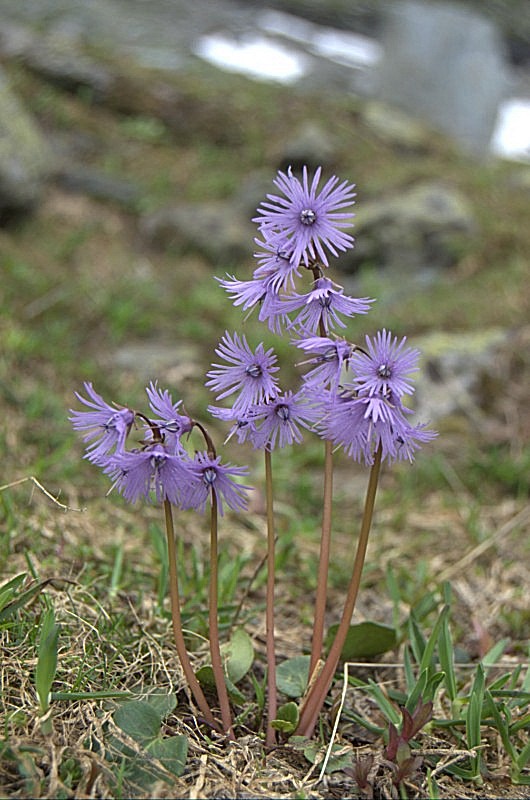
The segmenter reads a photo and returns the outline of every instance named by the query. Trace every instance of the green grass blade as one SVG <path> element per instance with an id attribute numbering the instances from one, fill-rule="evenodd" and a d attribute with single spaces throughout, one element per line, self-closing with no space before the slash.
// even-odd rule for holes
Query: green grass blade
<path id="1" fill-rule="evenodd" d="M 483 667 L 480 663 L 477 667 L 474 682 L 470 694 L 466 718 L 466 736 L 468 748 L 472 750 L 480 746 L 481 742 L 481 729 L 482 711 L 484 699 L 485 676 Z M 481 758 L 479 752 L 477 755 L 471 758 L 471 767 L 472 779 L 476 781 L 481 781 Z"/>
<path id="2" fill-rule="evenodd" d="M 58 640 L 59 628 L 56 624 L 53 607 L 44 612 L 42 618 L 35 677 L 35 686 L 39 700 L 41 716 L 45 716 L 50 709 L 51 689 L 56 673 L 58 653 Z M 41 730 L 46 735 L 52 732 L 51 721 L 48 717 L 42 721 Z"/>
<path id="3" fill-rule="evenodd" d="M 509 728 L 490 692 L 486 689 L 484 693 L 485 707 L 486 713 L 489 713 L 493 717 L 494 725 L 500 736 L 506 751 L 513 763 L 516 761 L 517 753 L 511 741 Z"/>
<path id="4" fill-rule="evenodd" d="M 418 665 L 421 663 L 425 649 L 426 643 L 425 639 L 422 633 L 413 613 L 411 613 L 408 623 L 408 627 L 410 646 L 415 660 Z"/>
<path id="5" fill-rule="evenodd" d="M 439 639 L 440 631 L 444 622 L 447 618 L 449 613 L 449 606 L 445 605 L 439 615 L 428 639 L 426 642 L 420 663 L 420 673 L 427 669 L 430 671 L 434 668 L 434 652 Z"/>
<path id="6" fill-rule="evenodd" d="M 455 670 L 454 667 L 454 650 L 449 622 L 448 614 L 444 614 L 439 632 L 438 641 L 438 653 L 442 670 L 444 673 L 444 681 L 447 694 L 452 704 L 454 704 L 458 695 Z"/>

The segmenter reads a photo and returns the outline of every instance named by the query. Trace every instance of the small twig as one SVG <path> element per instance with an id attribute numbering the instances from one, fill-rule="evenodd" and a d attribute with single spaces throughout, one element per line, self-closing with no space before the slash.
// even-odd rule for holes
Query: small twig
<path id="1" fill-rule="evenodd" d="M 7 489 L 15 487 L 24 483 L 30 481 L 46 496 L 56 505 L 66 512 L 67 511 L 82 512 L 86 511 L 86 508 L 77 508 L 66 505 L 58 501 L 58 499 L 51 494 L 34 476 L 27 476 L 25 477 L 4 485 L 0 486 L 0 492 L 1 492 Z"/>
<path id="2" fill-rule="evenodd" d="M 337 732 L 340 719 L 345 702 L 348 686 L 348 670 L 349 664 L 345 661 L 343 675 L 344 677 L 340 703 L 335 718 L 330 740 L 319 777 L 318 782 L 322 780 L 329 760 L 331 756 L 333 746 Z"/>
<path id="3" fill-rule="evenodd" d="M 485 745 L 469 750 L 451 750 L 451 757 L 446 761 L 439 763 L 431 773 L 430 777 L 433 778 L 445 770 L 450 765 L 462 760 L 467 757 L 473 757 L 477 755 L 476 750 L 480 749 L 484 749 Z M 439 755 L 442 751 L 435 749 L 431 750 L 420 750 L 413 751 L 419 755 Z"/>

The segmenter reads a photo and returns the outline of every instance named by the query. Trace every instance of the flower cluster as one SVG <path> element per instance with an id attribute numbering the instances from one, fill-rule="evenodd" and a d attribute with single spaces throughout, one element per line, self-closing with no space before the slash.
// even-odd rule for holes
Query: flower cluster
<path id="1" fill-rule="evenodd" d="M 420 354 L 385 328 L 358 345 L 344 336 L 349 318 L 369 312 L 372 299 L 351 297 L 328 276 L 329 260 L 354 246 L 354 239 L 345 229 L 351 225 L 354 186 L 333 176 L 319 189 L 321 168 L 310 178 L 305 166 L 300 180 L 291 171 L 279 172 L 274 182 L 280 194 L 270 194 L 258 209 L 257 264 L 250 280 L 241 281 L 230 275 L 219 281 L 236 305 L 247 311 L 257 308 L 259 318 L 276 334 L 287 334 L 304 371 L 296 389 L 281 387 L 277 355 L 262 343 L 252 347 L 242 333 L 225 331 L 215 351 L 216 358 L 205 378 L 217 401 L 231 401 L 231 406 L 209 405 L 210 414 L 231 426 L 227 439 L 234 437 L 264 451 L 266 491 L 267 549 L 266 630 L 268 715 L 266 747 L 274 747 L 277 706 L 275 669 L 274 598 L 275 536 L 271 450 L 300 443 L 308 430 L 326 440 L 323 490 L 321 547 L 310 668 L 316 678 L 308 690 L 296 732 L 310 737 L 338 664 L 357 597 L 381 461 L 412 460 L 417 450 L 436 435 L 421 424 L 410 424 L 412 412 L 403 401 L 413 393 L 413 378 Z M 173 624 L 177 651 L 190 689 L 207 723 L 234 739 L 230 702 L 221 655 L 217 617 L 218 581 L 217 512 L 246 509 L 248 487 L 239 483 L 248 469 L 222 462 L 204 425 L 186 414 L 180 401 L 175 403 L 168 391 L 151 382 L 146 389 L 149 407 L 148 416 L 127 406 L 109 405 L 88 382 L 76 397 L 85 410 L 71 412 L 70 420 L 86 441 L 86 459 L 101 468 L 127 501 L 164 502 Z M 211 503 L 209 587 L 210 652 L 222 723 L 219 727 L 187 655 L 181 620 L 172 507 L 202 511 Z M 333 447 L 342 447 L 347 455 L 371 466 L 358 546 L 341 622 L 321 671 L 314 670 L 322 654 L 331 526 Z M 190 434 L 194 431 L 204 439 L 204 449 L 190 453 Z M 137 441 L 128 444 L 134 430 Z"/>
<path id="2" fill-rule="evenodd" d="M 246 310 L 259 307 L 259 320 L 266 321 L 275 333 L 290 332 L 294 345 L 308 356 L 300 363 L 311 365 L 297 391 L 283 391 L 278 387 L 276 357 L 261 344 L 252 352 L 244 337 L 226 333 L 216 352 L 226 363 L 213 365 L 206 385 L 218 393 L 217 400 L 236 395 L 231 409 L 210 406 L 211 414 L 233 424 L 229 436 L 236 434 L 240 442 L 249 441 L 256 447 L 275 447 L 302 441 L 301 429 L 313 429 L 322 437 L 345 449 L 348 455 L 371 464 L 379 446 L 386 460 L 410 459 L 421 444 L 434 437 L 423 425 L 412 426 L 407 419 L 411 412 L 402 402 L 402 396 L 413 392 L 410 376 L 417 368 L 418 353 L 383 329 L 372 339 L 367 336 L 365 349 L 338 337 L 334 331 L 346 328 L 346 320 L 369 311 L 372 300 L 347 296 L 342 288 L 325 274 L 329 266 L 328 254 L 335 256 L 354 245 L 354 239 L 343 230 L 351 224 L 354 187 L 332 176 L 318 192 L 321 170 L 317 169 L 311 182 L 304 167 L 301 181 L 289 170 L 286 175 L 280 171 L 274 182 L 283 195 L 268 195 L 254 220 L 258 224 L 261 237 L 255 240 L 262 250 L 255 254 L 258 264 L 251 280 L 239 281 L 231 275 L 220 282 L 236 304 Z M 311 274 L 311 285 L 303 292 L 297 289 L 304 270 Z"/>
<path id="3" fill-rule="evenodd" d="M 289 170 L 286 175 L 280 171 L 274 182 L 283 195 L 270 195 L 258 210 L 259 216 L 253 220 L 258 223 L 261 237 L 254 240 L 260 249 L 255 255 L 258 263 L 251 281 L 239 281 L 233 275 L 219 281 L 232 297 L 235 305 L 241 305 L 245 311 L 259 305 L 259 320 L 267 322 L 272 332 L 281 333 L 285 328 L 300 327 L 316 332 L 322 322 L 331 328 L 345 325 L 342 318 L 368 312 L 371 301 L 365 298 L 357 299 L 344 295 L 343 289 L 324 276 L 323 272 L 329 266 L 328 253 L 335 255 L 354 246 L 353 237 L 342 229 L 351 226 L 352 212 L 347 210 L 354 202 L 353 186 L 332 176 L 318 192 L 321 171 L 318 167 L 310 186 L 307 170 L 304 166 L 302 182 Z M 315 280 L 308 292 L 303 294 L 295 292 L 296 281 L 303 269 L 311 271 Z"/>
<path id="4" fill-rule="evenodd" d="M 82 432 L 87 445 L 86 457 L 113 480 L 113 486 L 132 504 L 141 498 L 146 500 L 167 501 L 183 509 L 203 510 L 210 495 L 214 495 L 222 515 L 224 503 L 230 508 L 242 511 L 246 506 L 246 491 L 250 488 L 239 484 L 233 479 L 246 473 L 246 468 L 225 464 L 210 450 L 197 452 L 191 458 L 181 438 L 190 432 L 196 423 L 189 417 L 180 413 L 181 400 L 174 404 L 169 391 L 160 389 L 153 381 L 146 389 L 152 416 L 148 417 L 130 408 L 110 406 L 94 389 L 91 383 L 84 383 L 87 398 L 76 392 L 76 398 L 88 408 L 84 411 L 70 411 L 73 428 Z M 135 448 L 126 449 L 127 438 L 134 426 L 141 429 L 144 436 Z"/>

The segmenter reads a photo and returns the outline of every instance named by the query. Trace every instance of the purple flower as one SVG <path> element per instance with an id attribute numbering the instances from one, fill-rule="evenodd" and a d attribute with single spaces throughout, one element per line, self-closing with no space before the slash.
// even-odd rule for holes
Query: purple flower
<path id="1" fill-rule="evenodd" d="M 264 302 L 268 294 L 274 293 L 271 287 L 269 287 L 266 280 L 253 280 L 241 281 L 232 276 L 228 275 L 226 279 L 216 278 L 220 284 L 232 297 L 234 306 L 242 305 L 244 311 L 257 305 L 256 304 Z"/>
<path id="2" fill-rule="evenodd" d="M 295 393 L 288 391 L 265 403 L 253 407 L 251 411 L 252 416 L 258 423 L 258 430 L 254 437 L 254 447 L 259 448 L 267 447 L 272 450 L 275 446 L 278 439 L 280 449 L 294 442 L 300 443 L 303 438 L 301 428 L 309 429 L 319 416 L 320 411 L 302 391 Z"/>
<path id="3" fill-rule="evenodd" d="M 335 256 L 353 246 L 353 237 L 341 230 L 352 225 L 352 211 L 346 213 L 341 210 L 353 205 L 355 194 L 352 186 L 345 181 L 339 184 L 339 179 L 333 175 L 318 193 L 321 168 L 317 169 L 310 186 L 306 167 L 304 165 L 302 182 L 293 175 L 290 167 L 286 175 L 280 171 L 274 182 L 284 196 L 274 195 L 266 195 L 270 202 L 264 201 L 258 211 L 259 216 L 252 220 L 258 223 L 264 232 L 272 231 L 283 232 L 290 238 L 293 250 L 292 261 L 297 265 L 303 262 L 307 266 L 310 258 L 314 260 L 319 259 L 324 266 L 329 266 L 325 248 Z"/>
<path id="4" fill-rule="evenodd" d="M 70 410 L 73 415 L 69 417 L 74 429 L 85 432 L 83 438 L 85 442 L 92 442 L 88 445 L 86 457 L 92 462 L 100 465 L 111 451 L 119 452 L 123 450 L 126 438 L 135 419 L 135 414 L 130 408 L 117 408 L 107 404 L 95 390 L 90 382 L 85 382 L 84 387 L 89 399 L 85 399 L 80 393 L 74 392 L 77 399 L 91 410 L 87 411 L 80 411 Z"/>
<path id="5" fill-rule="evenodd" d="M 294 276 L 300 277 L 299 264 L 292 261 L 292 247 L 284 235 L 268 232 L 263 243 L 257 238 L 255 243 L 262 248 L 264 252 L 255 253 L 255 257 L 258 259 L 259 265 L 254 272 L 253 276 L 255 280 L 263 280 L 268 288 L 277 294 L 288 286 L 294 289 Z"/>
<path id="6" fill-rule="evenodd" d="M 153 494 L 157 501 L 167 500 L 176 505 L 180 505 L 181 491 L 188 491 L 195 478 L 190 466 L 190 462 L 181 456 L 169 452 L 161 442 L 148 445 L 144 449 L 124 452 L 109 458 L 104 471 L 113 479 L 113 488 L 117 488 L 127 501 L 133 503 L 140 498 L 151 501 Z"/>
<path id="7" fill-rule="evenodd" d="M 319 424 L 319 430 L 322 436 L 343 447 L 347 455 L 358 461 L 362 460 L 369 465 L 373 463 L 375 453 L 380 445 L 383 459 L 390 462 L 406 459 L 412 462 L 414 452 L 424 443 L 432 440 L 437 434 L 433 431 L 425 430 L 425 425 L 411 426 L 406 419 L 405 413 L 409 411 L 400 405 L 394 406 L 380 398 L 342 394 L 334 398 L 329 404 L 326 414 Z"/>
<path id="8" fill-rule="evenodd" d="M 208 380 L 205 384 L 213 391 L 220 392 L 216 399 L 221 399 L 237 392 L 241 392 L 233 405 L 233 411 L 238 414 L 246 412 L 251 405 L 274 397 L 277 393 L 277 379 L 272 375 L 280 369 L 275 366 L 277 359 L 272 349 L 265 351 L 261 342 L 253 352 L 244 337 L 239 337 L 236 332 L 232 337 L 226 331 L 224 336 L 215 352 L 228 363 L 225 365 L 213 364 L 213 368 L 207 374 Z"/>
<path id="9" fill-rule="evenodd" d="M 281 333 L 281 323 L 276 316 L 280 300 L 280 296 L 273 286 L 274 280 L 268 277 L 246 281 L 239 281 L 233 276 L 228 276 L 229 279 L 217 279 L 221 285 L 231 296 L 235 306 L 242 305 L 243 310 L 251 309 L 260 304 L 259 320 L 264 321 L 268 320 L 270 329 L 276 333 Z"/>
<path id="10" fill-rule="evenodd" d="M 343 328 L 347 327 L 340 316 L 352 317 L 356 314 L 367 313 L 372 301 L 366 298 L 355 298 L 343 295 L 343 287 L 336 284 L 326 277 L 322 277 L 315 280 L 312 290 L 306 294 L 300 294 L 294 293 L 282 301 L 281 308 L 283 314 L 300 311 L 290 326 L 297 326 L 315 333 L 322 323 L 327 332 L 337 326 Z"/>
<path id="11" fill-rule="evenodd" d="M 361 392 L 388 398 L 400 398 L 405 394 L 413 394 L 413 388 L 408 379 L 409 374 L 418 370 L 417 363 L 420 351 L 405 346 L 406 336 L 398 343 L 397 337 L 392 338 L 392 334 L 384 329 L 377 333 L 375 339 L 366 338 L 367 353 L 357 350 L 352 357 L 350 364 L 355 376 L 354 386 Z"/>
<path id="12" fill-rule="evenodd" d="M 236 476 L 247 474 L 248 470 L 246 467 L 238 467 L 227 464 L 222 465 L 220 457 L 214 458 L 205 452 L 198 452 L 190 466 L 195 480 L 188 486 L 182 501 L 183 507 L 203 511 L 211 492 L 215 495 L 218 505 L 220 516 L 224 513 L 224 503 L 233 510 L 245 510 L 248 500 L 246 493 L 251 487 L 238 484 L 232 479 Z"/>
<path id="13" fill-rule="evenodd" d="M 251 411 L 247 413 L 237 414 L 232 408 L 228 409 L 209 405 L 208 410 L 213 416 L 226 422 L 231 422 L 232 426 L 228 435 L 225 440 L 225 445 L 235 434 L 239 443 L 242 444 L 248 440 L 252 441 L 256 433 L 256 426 Z"/>
<path id="14" fill-rule="evenodd" d="M 294 341 L 295 346 L 312 356 L 305 361 L 301 361 L 298 365 L 308 364 L 315 365 L 303 377 L 306 386 L 314 388 L 329 386 L 336 389 L 340 383 L 342 370 L 347 363 L 354 349 L 353 345 L 343 339 L 330 339 L 329 337 L 312 336 Z"/>
<path id="15" fill-rule="evenodd" d="M 163 435 L 166 447 L 173 452 L 180 452 L 182 449 L 180 445 L 180 437 L 191 430 L 193 426 L 192 420 L 189 417 L 181 415 L 178 411 L 181 401 L 174 403 L 168 390 L 161 391 L 158 387 L 157 382 L 151 382 L 146 389 L 151 410 L 158 416 L 152 421 Z M 148 439 L 152 434 L 149 428 L 147 433 Z"/>

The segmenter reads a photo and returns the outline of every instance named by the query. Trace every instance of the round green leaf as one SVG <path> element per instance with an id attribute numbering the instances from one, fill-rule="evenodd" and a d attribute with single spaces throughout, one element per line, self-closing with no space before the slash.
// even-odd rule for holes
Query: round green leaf
<path id="1" fill-rule="evenodd" d="M 166 769 L 177 777 L 183 774 L 186 762 L 188 750 L 188 738 L 184 735 L 175 735 L 170 738 L 162 739 L 155 739 L 147 748 L 150 754 L 159 760 Z"/>
<path id="2" fill-rule="evenodd" d="M 310 660 L 310 656 L 304 655 L 294 657 L 286 660 L 279 664 L 276 671 L 276 682 L 278 690 L 290 697 L 302 697 L 307 686 Z"/>
<path id="3" fill-rule="evenodd" d="M 395 648 L 397 644 L 397 631 L 392 627 L 378 623 L 367 621 L 349 627 L 346 639 L 341 654 L 342 660 L 351 661 L 373 658 Z M 339 625 L 332 625 L 329 630 L 326 639 L 326 648 L 330 648 Z"/>
<path id="4" fill-rule="evenodd" d="M 271 722 L 273 728 L 287 734 L 291 733 L 295 731 L 299 721 L 299 711 L 298 706 L 294 701 L 290 701 L 280 706 L 277 712 L 277 718 Z"/>
<path id="5" fill-rule="evenodd" d="M 114 721 L 119 728 L 139 744 L 144 747 L 151 743 L 159 734 L 161 725 L 161 719 L 158 713 L 148 702 L 140 700 L 134 700 L 123 704 L 118 708 L 114 714 Z"/>
<path id="6" fill-rule="evenodd" d="M 225 661 L 225 670 L 230 681 L 235 684 L 245 676 L 251 667 L 254 659 L 254 650 L 251 638 L 242 628 L 238 628 L 233 633 L 228 643 L 222 647 Z"/>

